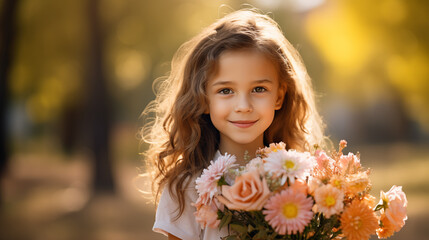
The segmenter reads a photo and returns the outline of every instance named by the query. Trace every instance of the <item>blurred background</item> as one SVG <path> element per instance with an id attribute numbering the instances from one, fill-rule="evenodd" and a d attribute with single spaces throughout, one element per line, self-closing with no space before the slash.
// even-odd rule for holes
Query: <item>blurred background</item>
<path id="1" fill-rule="evenodd" d="M 378 198 L 380 189 L 387 191 L 393 184 L 402 185 L 409 202 L 409 218 L 403 230 L 390 239 L 422 239 L 429 234 L 427 223 L 429 219 L 429 68 L 429 2 L 417 0 L 256 0 L 250 1 L 228 0 L 120 0 L 2 0 L 0 6 L 0 181 L 0 239 L 56 239 L 120 240 L 137 239 L 165 239 L 162 235 L 151 233 L 154 216 L 154 205 L 137 190 L 149 190 L 147 179 L 135 178 L 142 171 L 143 159 L 139 154 L 146 146 L 140 143 L 137 131 L 144 125 L 140 114 L 153 97 L 152 80 L 167 74 L 171 58 L 180 45 L 218 18 L 234 10 L 251 6 L 256 7 L 267 13 L 279 23 L 286 37 L 301 53 L 318 95 L 318 105 L 327 125 L 327 133 L 335 143 L 342 138 L 349 141 L 348 151 L 360 151 L 363 165 L 372 168 L 373 195 Z"/>

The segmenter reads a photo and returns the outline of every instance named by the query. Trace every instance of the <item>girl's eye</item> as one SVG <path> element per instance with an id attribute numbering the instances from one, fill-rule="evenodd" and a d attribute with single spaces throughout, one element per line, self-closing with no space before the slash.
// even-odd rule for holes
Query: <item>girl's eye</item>
<path id="1" fill-rule="evenodd" d="M 226 88 L 224 89 L 220 89 L 222 90 L 218 91 L 218 93 L 226 95 L 231 94 L 233 93 L 231 89 Z"/>
<path id="2" fill-rule="evenodd" d="M 267 91 L 267 89 L 263 87 L 255 87 L 252 92 L 261 93 Z"/>

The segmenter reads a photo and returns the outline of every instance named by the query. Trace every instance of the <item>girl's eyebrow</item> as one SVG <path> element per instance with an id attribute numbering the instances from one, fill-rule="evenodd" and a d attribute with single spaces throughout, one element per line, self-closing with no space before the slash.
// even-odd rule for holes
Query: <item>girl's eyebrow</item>
<path id="1" fill-rule="evenodd" d="M 232 84 L 232 82 L 230 81 L 217 81 L 212 84 L 210 85 L 214 86 L 221 85 L 225 85 Z"/>
<path id="2" fill-rule="evenodd" d="M 273 81 L 269 79 L 263 79 L 259 80 L 255 80 L 250 83 L 256 84 L 269 83 L 273 83 Z M 234 82 L 232 81 L 218 81 L 214 83 L 213 82 L 212 86 L 223 85 L 234 84 Z"/>
<path id="3" fill-rule="evenodd" d="M 252 82 L 255 83 L 260 84 L 265 83 L 273 83 L 273 81 L 269 79 L 262 79 L 260 80 L 256 80 Z"/>

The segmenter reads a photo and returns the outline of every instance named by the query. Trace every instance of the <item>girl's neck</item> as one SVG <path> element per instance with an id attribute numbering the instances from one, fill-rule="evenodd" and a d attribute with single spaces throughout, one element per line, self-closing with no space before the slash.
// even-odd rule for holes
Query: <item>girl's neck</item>
<path id="1" fill-rule="evenodd" d="M 235 155 L 237 159 L 236 163 L 242 166 L 246 165 L 251 159 L 255 158 L 255 154 L 258 149 L 264 147 L 263 140 L 263 135 L 260 136 L 262 137 L 259 137 L 252 142 L 247 144 L 242 144 L 231 141 L 226 140 L 221 138 L 220 144 L 219 147 L 219 151 L 223 154 L 227 153 L 230 154 Z M 246 151 L 247 153 L 247 159 L 245 159 Z"/>

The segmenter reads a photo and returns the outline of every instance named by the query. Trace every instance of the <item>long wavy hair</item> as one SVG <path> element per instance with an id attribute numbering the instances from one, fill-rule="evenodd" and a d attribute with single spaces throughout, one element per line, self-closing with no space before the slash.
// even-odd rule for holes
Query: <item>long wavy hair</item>
<path id="1" fill-rule="evenodd" d="M 206 89 L 209 78 L 216 70 L 220 55 L 226 51 L 250 49 L 262 52 L 277 66 L 280 85 L 287 89 L 281 110 L 276 110 L 273 122 L 264 134 L 264 144 L 283 141 L 288 148 L 303 150 L 314 144 L 321 144 L 324 139 L 322 119 L 316 110 L 313 90 L 310 79 L 298 53 L 290 43 L 285 38 L 276 22 L 269 17 L 253 10 L 240 10 L 229 14 L 207 27 L 199 34 L 181 46 L 173 57 L 170 74 L 157 84 L 157 97 L 144 110 L 143 115 L 147 117 L 147 121 L 141 132 L 142 139 L 149 144 L 148 150 L 144 153 L 148 169 L 153 178 L 152 189 L 156 201 L 163 188 L 167 186 L 179 204 L 178 217 L 183 213 L 185 206 L 185 189 L 189 184 L 191 179 L 209 164 L 219 146 L 219 132 L 213 125 L 208 114 L 204 113 L 208 106 Z"/>

